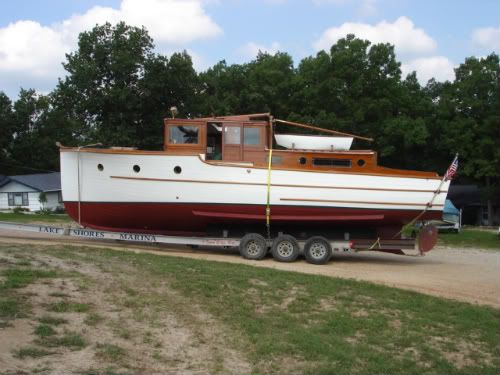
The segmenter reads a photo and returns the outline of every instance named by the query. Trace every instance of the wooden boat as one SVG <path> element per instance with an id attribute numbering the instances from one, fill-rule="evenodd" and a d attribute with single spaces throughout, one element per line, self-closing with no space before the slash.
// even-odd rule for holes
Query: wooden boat
<path id="1" fill-rule="evenodd" d="M 232 234 L 252 231 L 264 233 L 267 227 L 273 233 L 281 232 L 294 233 L 298 236 L 317 234 L 333 237 L 390 238 L 398 234 L 401 227 L 419 215 L 421 221 L 441 218 L 449 183 L 435 173 L 385 168 L 377 164 L 377 153 L 371 150 L 335 150 L 331 151 L 288 149 L 273 149 L 273 124 L 277 122 L 319 131 L 314 127 L 275 119 L 266 113 L 248 115 L 191 119 L 172 118 L 164 120 L 164 148 L 161 152 L 122 148 L 60 147 L 63 201 L 68 214 L 84 226 L 102 230 L 149 233 L 203 235 L 228 231 Z M 358 138 L 362 137 L 331 131 L 326 131 L 336 135 Z"/>

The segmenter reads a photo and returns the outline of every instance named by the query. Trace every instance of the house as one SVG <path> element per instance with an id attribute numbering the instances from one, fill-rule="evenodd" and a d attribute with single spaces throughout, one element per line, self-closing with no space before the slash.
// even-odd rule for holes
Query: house
<path id="1" fill-rule="evenodd" d="M 63 207 L 61 191 L 60 172 L 46 173 L 25 175 L 7 176 L 0 180 L 0 210 L 7 210 L 19 207 L 32 211 L 39 211 L 43 209 L 48 209 L 52 210 Z"/>
<path id="2" fill-rule="evenodd" d="M 486 200 L 480 189 L 477 185 L 451 185 L 448 193 L 448 197 L 458 209 L 462 209 L 462 223 L 470 225 L 488 225 L 489 218 Z M 492 213 L 492 219 L 493 225 L 500 225 L 500 202 L 497 198 L 492 201 L 493 208 Z"/>

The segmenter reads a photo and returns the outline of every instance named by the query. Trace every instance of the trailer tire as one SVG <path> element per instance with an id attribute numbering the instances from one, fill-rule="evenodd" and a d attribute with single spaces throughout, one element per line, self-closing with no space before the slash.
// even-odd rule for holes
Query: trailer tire
<path id="1" fill-rule="evenodd" d="M 246 259 L 257 260 L 261 260 L 266 256 L 267 252 L 267 242 L 263 236 L 259 234 L 255 233 L 249 233 L 244 236 L 241 240 L 239 246 L 240 255 Z"/>
<path id="2" fill-rule="evenodd" d="M 319 236 L 314 236 L 307 240 L 304 246 L 304 253 L 306 260 L 308 263 L 320 265 L 321 264 L 326 264 L 330 259 L 332 254 L 332 250 L 330 242 L 326 238 Z"/>
<path id="3" fill-rule="evenodd" d="M 292 262 L 296 260 L 299 254 L 300 249 L 297 240 L 293 236 L 284 234 L 285 235 L 280 235 L 274 239 L 271 249 L 272 254 L 274 259 L 281 262 Z"/>

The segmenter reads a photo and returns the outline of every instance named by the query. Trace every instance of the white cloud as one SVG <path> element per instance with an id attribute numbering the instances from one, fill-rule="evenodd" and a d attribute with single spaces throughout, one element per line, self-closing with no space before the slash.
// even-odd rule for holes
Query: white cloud
<path id="1" fill-rule="evenodd" d="M 395 45 L 397 52 L 401 54 L 418 54 L 431 52 L 436 49 L 436 43 L 431 37 L 427 35 L 423 29 L 417 28 L 409 18 L 402 16 L 392 23 L 383 21 L 375 25 L 363 23 L 345 23 L 338 27 L 332 27 L 324 31 L 320 38 L 313 43 L 316 50 L 324 49 L 328 51 L 335 42 L 349 34 L 353 34 L 362 39 L 367 39 L 374 43 L 383 43 L 388 42 Z"/>
<path id="2" fill-rule="evenodd" d="M 265 52 L 271 54 L 275 54 L 281 48 L 279 42 L 272 42 L 270 46 L 267 46 L 253 42 L 249 42 L 237 50 L 238 55 L 244 59 L 252 59 L 256 57 L 259 52 Z"/>
<path id="3" fill-rule="evenodd" d="M 474 44 L 482 48 L 486 49 L 500 53 L 500 25 L 498 28 L 490 27 L 480 28 L 473 31 L 472 37 Z"/>
<path id="4" fill-rule="evenodd" d="M 443 56 L 433 56 L 429 57 L 423 57 L 414 59 L 402 64 L 401 69 L 404 77 L 413 71 L 417 71 L 417 77 L 420 83 L 424 85 L 428 82 L 429 79 L 434 78 L 438 81 L 444 81 L 448 80 L 453 81 L 454 77 L 454 64 L 447 58 Z"/>
<path id="5" fill-rule="evenodd" d="M 0 29 L 0 74 L 11 74 L 17 71 L 21 71 L 26 74 L 38 77 L 47 75 L 51 75 L 54 69 L 59 70 L 58 65 L 62 60 L 66 49 L 62 42 L 61 35 L 50 27 L 45 27 L 34 21 L 17 21 L 19 22 L 9 24 L 7 27 Z"/>
<path id="6" fill-rule="evenodd" d="M 378 14 L 378 10 L 376 5 L 377 1 L 378 0 L 363 0 L 358 11 L 358 14 L 362 17 L 372 17 Z"/>
<path id="7" fill-rule="evenodd" d="M 222 30 L 206 13 L 202 5 L 208 0 L 122 0 L 118 9 L 96 6 L 81 14 L 76 14 L 62 21 L 46 26 L 31 20 L 20 20 L 0 29 L 0 82 L 18 82 L 10 90 L 18 90 L 19 86 L 32 87 L 33 80 L 36 76 L 38 83 L 45 82 L 40 89 L 47 90 L 54 86 L 57 78 L 64 73 L 60 64 L 66 59 L 64 54 L 76 49 L 78 34 L 83 31 L 92 29 L 96 24 L 102 24 L 107 21 L 113 24 L 123 21 L 132 26 L 145 26 L 154 40 L 157 50 L 162 51 L 174 48 L 183 49 L 187 43 L 197 40 L 214 38 L 222 34 Z M 0 87 L 0 90 L 9 90 L 8 87 Z"/>

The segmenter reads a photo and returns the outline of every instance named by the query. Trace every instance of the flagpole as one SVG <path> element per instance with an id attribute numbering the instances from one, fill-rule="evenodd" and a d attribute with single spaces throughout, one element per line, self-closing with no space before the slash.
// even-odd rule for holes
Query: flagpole
<path id="1" fill-rule="evenodd" d="M 455 156 L 455 157 L 441 180 L 441 181 L 436 191 L 434 191 L 433 195 L 430 201 L 427 203 L 422 212 L 421 212 L 413 219 L 408 223 L 404 225 L 402 229 L 395 235 L 392 237 L 395 238 L 400 235 L 403 231 L 405 227 L 412 225 L 423 216 L 432 205 L 435 199 L 441 192 L 441 188 L 444 183 L 447 179 L 448 171 L 450 168 L 458 159 L 459 154 L 457 152 Z"/>
<path id="2" fill-rule="evenodd" d="M 437 190 L 435 191 L 433 196 L 430 202 L 428 202 L 424 212 L 426 212 L 428 208 L 432 207 L 432 205 L 435 199 L 440 192 L 442 186 L 447 179 L 448 175 L 448 172 L 453 164 L 458 160 L 459 153 L 456 153 L 454 158 L 451 163 L 444 175 Z"/>

